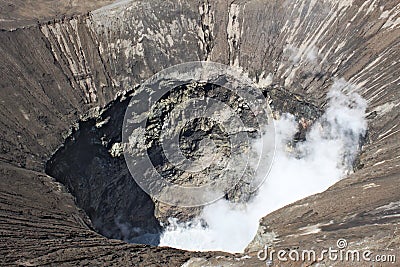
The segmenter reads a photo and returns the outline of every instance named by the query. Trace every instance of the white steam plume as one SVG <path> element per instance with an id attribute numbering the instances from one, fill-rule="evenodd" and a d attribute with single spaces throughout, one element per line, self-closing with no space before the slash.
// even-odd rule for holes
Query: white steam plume
<path id="1" fill-rule="evenodd" d="M 248 203 L 240 205 L 233 204 L 225 200 L 221 200 L 205 207 L 200 217 L 188 223 L 179 223 L 174 219 L 170 219 L 170 225 L 161 237 L 160 245 L 196 251 L 217 250 L 231 252 L 242 252 L 255 235 L 258 229 L 259 219 L 271 212 L 293 202 L 313 194 L 322 192 L 342 178 L 351 168 L 354 159 L 359 149 L 360 137 L 364 135 L 367 129 L 367 125 L 365 117 L 366 103 L 355 91 L 355 86 L 347 83 L 343 80 L 339 80 L 334 83 L 327 97 L 328 101 L 326 111 L 322 117 L 314 123 L 307 135 L 306 141 L 299 143 L 293 148 L 287 146 L 288 142 L 292 140 L 298 125 L 293 115 L 285 114 L 275 122 L 277 144 L 275 158 L 270 174 L 258 191 L 257 195 Z M 203 226 L 205 220 L 207 227 Z"/>

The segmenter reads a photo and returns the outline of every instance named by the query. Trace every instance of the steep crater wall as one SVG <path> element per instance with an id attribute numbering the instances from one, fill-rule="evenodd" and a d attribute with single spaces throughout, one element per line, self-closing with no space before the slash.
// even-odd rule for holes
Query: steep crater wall
<path id="1" fill-rule="evenodd" d="M 180 62 L 207 59 L 240 67 L 265 88 L 282 88 L 297 99 L 304 99 L 323 109 L 325 95 L 334 80 L 342 77 L 359 87 L 359 91 L 368 103 L 369 142 L 363 146 L 359 164 L 363 167 L 325 192 L 305 199 L 271 214 L 262 220 L 258 234 L 248 252 L 259 250 L 266 244 L 288 248 L 300 243 L 318 246 L 328 245 L 339 237 L 350 236 L 354 247 L 388 248 L 398 252 L 399 242 L 395 230 L 398 225 L 398 216 L 381 217 L 398 214 L 399 180 L 399 80 L 398 73 L 400 57 L 399 5 L 397 1 L 329 1 L 253 1 L 228 2 L 222 1 L 182 2 L 178 4 L 167 1 L 128 1 L 92 12 L 87 16 L 60 19 L 10 31 L 0 31 L 0 49 L 2 56 L 0 89 L 1 181 L 3 224 L 5 260 L 7 264 L 19 262 L 26 264 L 50 263 L 60 261 L 79 264 L 107 261 L 136 263 L 144 259 L 137 250 L 157 256 L 169 251 L 127 246 L 100 238 L 92 232 L 90 222 L 74 205 L 70 198 L 52 178 L 44 174 L 46 162 L 65 141 L 77 122 L 85 118 L 98 116 L 98 112 L 122 92 L 130 90 L 157 71 Z M 194 255 L 171 251 L 172 257 L 146 258 L 147 262 L 166 263 L 176 259 L 176 264 L 185 262 Z M 310 226 L 320 225 L 317 232 L 303 235 Z M 118 256 L 114 258 L 107 257 L 110 247 Z M 125 255 L 137 255 L 124 262 Z M 31 223 L 28 227 L 24 222 L 28 217 Z M 325 226 L 331 222 L 338 227 Z M 48 247 L 55 247 L 49 255 Z"/>

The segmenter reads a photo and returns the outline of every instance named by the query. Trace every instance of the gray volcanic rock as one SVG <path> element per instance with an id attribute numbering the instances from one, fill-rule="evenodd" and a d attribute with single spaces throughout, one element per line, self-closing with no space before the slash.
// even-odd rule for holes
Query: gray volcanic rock
<path id="1" fill-rule="evenodd" d="M 399 124 L 400 4 L 396 1 L 323 0 L 269 1 L 248 0 L 228 2 L 224 1 L 123 1 L 83 15 L 69 16 L 87 11 L 112 1 L 87 1 L 83 4 L 63 4 L 54 11 L 41 8 L 51 1 L 39 1 L 28 5 L 38 11 L 34 16 L 26 14 L 28 2 L 1 1 L 0 64 L 0 139 L 0 242 L 0 265 L 99 265 L 110 264 L 148 266 L 202 266 L 206 265 L 261 266 L 266 264 L 257 259 L 256 253 L 266 245 L 276 248 L 320 249 L 335 245 L 338 238 L 346 238 L 351 249 L 371 249 L 374 253 L 399 254 L 400 240 L 398 235 L 400 190 Z M 79 132 L 79 121 L 104 122 L 109 103 L 134 89 L 153 74 L 177 63 L 206 59 L 242 68 L 269 96 L 277 113 L 291 110 L 300 118 L 315 119 L 324 108 L 326 94 L 335 79 L 343 78 L 355 85 L 368 103 L 368 138 L 362 149 L 355 172 L 325 191 L 287 206 L 263 218 L 257 235 L 247 249 L 248 257 L 218 253 L 197 253 L 125 243 L 100 236 L 94 230 L 96 223 L 88 218 L 90 205 L 97 210 L 106 186 L 113 192 L 120 185 L 103 172 L 86 181 L 87 173 L 79 173 L 81 165 L 77 163 L 75 176 L 67 177 L 63 186 L 46 173 L 46 163 L 74 132 Z M 116 132 L 104 130 L 110 139 L 100 145 L 109 161 L 120 154 Z M 131 190 L 138 193 L 131 198 L 149 201 L 131 184 L 116 200 L 125 199 Z M 111 198 L 107 201 L 109 218 L 124 204 L 111 202 Z M 90 172 L 106 163 L 94 155 Z M 53 170 L 54 175 L 65 172 L 70 166 Z M 43 20 L 57 17 L 60 13 L 68 16 L 62 19 Z M 338 262 L 325 261 L 326 265 L 342 265 Z M 101 222 L 114 230 L 113 222 Z M 89 196 L 78 190 L 80 186 L 88 191 Z M 125 214 L 126 220 L 141 222 Z M 288 106 L 284 101 L 288 96 L 292 99 Z M 32 19 L 43 21 L 31 24 Z"/>
<path id="2" fill-rule="evenodd" d="M 33 1 L 19 0 L 10 1 L 6 0 L 0 0 L 0 28 L 9 30 L 36 24 L 39 21 L 45 21 L 57 18 L 58 19 L 68 16 L 83 14 L 105 5 L 115 2 L 114 0 L 107 0 L 85 1 L 84 2 L 76 0 L 65 1 L 61 0 L 37 0 Z"/>

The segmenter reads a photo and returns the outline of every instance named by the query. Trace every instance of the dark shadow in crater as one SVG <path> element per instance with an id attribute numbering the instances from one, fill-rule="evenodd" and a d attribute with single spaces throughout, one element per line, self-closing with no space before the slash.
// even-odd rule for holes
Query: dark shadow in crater
<path id="1" fill-rule="evenodd" d="M 123 154 L 115 155 L 110 152 L 113 144 L 120 143 L 122 139 L 121 132 L 124 116 L 130 98 L 123 99 L 119 98 L 108 106 L 99 118 L 79 122 L 79 129 L 75 130 L 62 146 L 48 162 L 46 168 L 46 173 L 54 177 L 65 186 L 75 198 L 77 205 L 84 210 L 91 220 L 96 231 L 108 238 L 119 239 L 132 243 L 140 243 L 158 245 L 162 229 L 154 214 L 155 207 L 151 198 L 139 187 L 131 176 L 125 162 Z"/>

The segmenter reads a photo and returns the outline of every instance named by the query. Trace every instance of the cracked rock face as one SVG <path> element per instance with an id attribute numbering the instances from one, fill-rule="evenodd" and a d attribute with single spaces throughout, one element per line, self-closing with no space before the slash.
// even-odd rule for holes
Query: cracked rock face
<path id="1" fill-rule="evenodd" d="M 247 0 L 230 3 L 219 1 L 125 1 L 105 7 L 109 1 L 85 1 L 86 5 L 64 4 L 54 5 L 51 10 L 45 8 L 50 1 L 22 2 L 0 1 L 0 49 L 1 53 L 0 108 L 0 166 L 1 252 L 0 263 L 25 265 L 54 264 L 75 265 L 111 263 L 129 265 L 201 266 L 207 264 L 254 266 L 266 265 L 257 259 L 256 253 L 266 245 L 276 248 L 289 249 L 300 246 L 305 249 L 330 247 L 340 238 L 346 238 L 351 248 L 358 249 L 370 248 L 376 253 L 399 254 L 400 241 L 398 235 L 400 190 L 399 123 L 400 6 L 398 1 L 322 0 L 271 1 Z M 197 213 L 171 209 L 153 201 L 136 186 L 130 178 L 122 159 L 118 127 L 117 109 L 137 86 L 156 72 L 179 63 L 197 60 L 210 60 L 242 68 L 264 91 L 277 115 L 288 110 L 302 120 L 315 120 L 325 108 L 325 94 L 336 79 L 343 78 L 355 85 L 368 103 L 368 137 L 359 157 L 356 171 L 324 192 L 299 201 L 267 215 L 261 220 L 258 233 L 243 255 L 184 252 L 172 249 L 129 244 L 99 236 L 96 230 L 109 237 L 130 240 L 141 235 L 140 231 L 157 235 L 160 230 L 157 221 L 166 216 L 179 214 L 183 217 Z M 188 152 L 201 151 L 196 149 L 197 143 L 183 140 Z M 205 131 L 210 126 L 206 121 L 194 123 Z M 124 230 L 126 225 L 140 228 L 139 233 Z M 41 10 L 36 16 L 29 15 L 23 10 Z M 77 146 L 87 153 L 75 155 Z M 297 139 L 304 139 L 304 132 L 299 131 Z M 326 261 L 327 266 L 341 263 Z"/>

